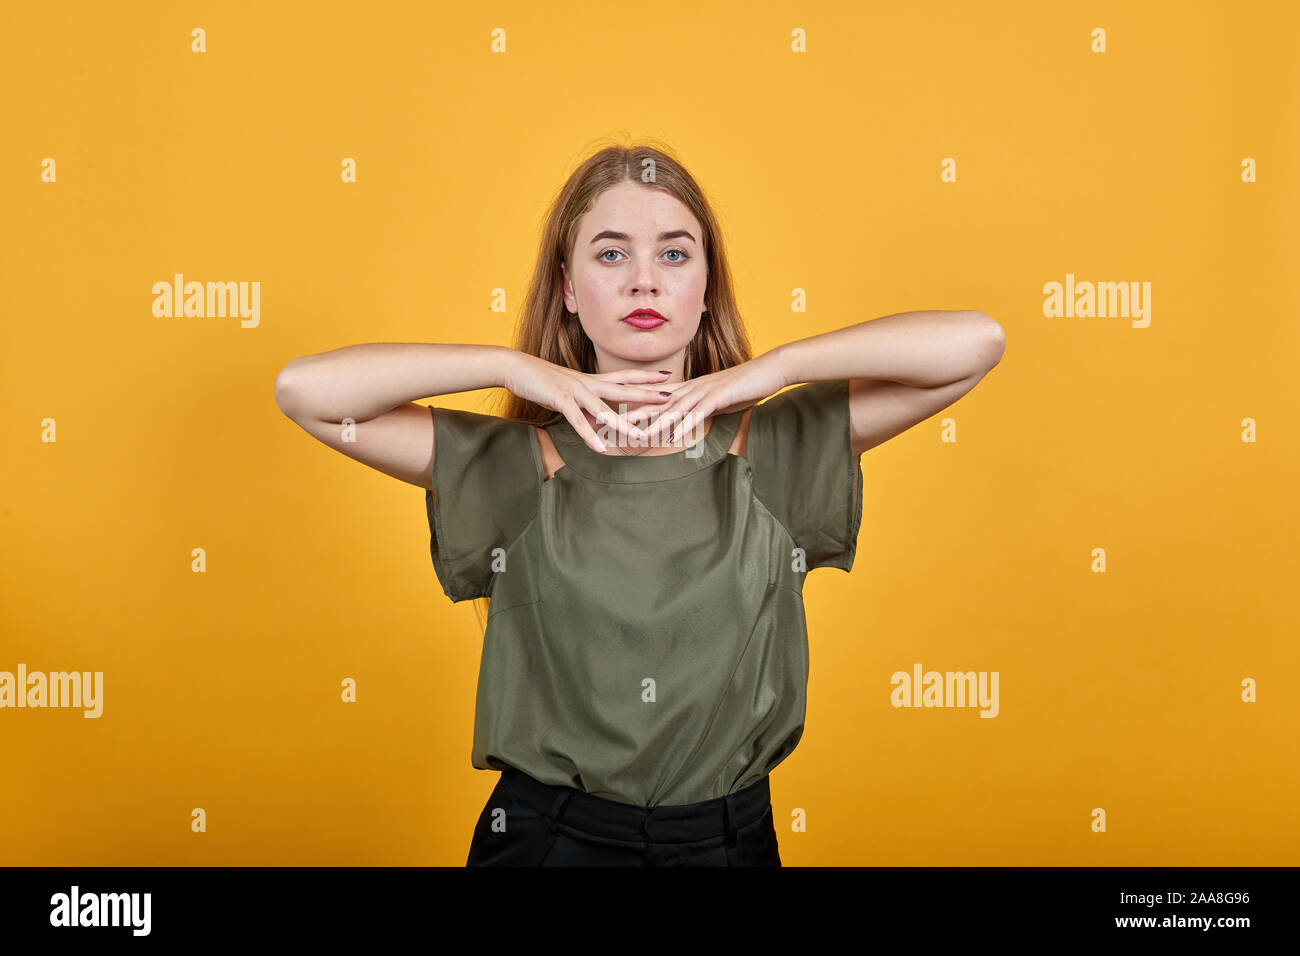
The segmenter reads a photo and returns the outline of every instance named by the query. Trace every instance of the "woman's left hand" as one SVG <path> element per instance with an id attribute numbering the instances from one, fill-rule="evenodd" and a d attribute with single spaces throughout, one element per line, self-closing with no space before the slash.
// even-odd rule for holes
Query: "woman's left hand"
<path id="1" fill-rule="evenodd" d="M 713 415 L 728 414 L 745 408 L 779 391 L 789 384 L 774 353 L 768 352 L 739 365 L 676 383 L 658 383 L 653 387 L 674 392 L 665 404 L 643 405 L 628 412 L 628 418 L 637 424 L 644 417 L 654 418 L 653 423 L 644 429 L 651 445 L 661 442 L 666 429 L 675 426 L 665 444 L 672 444 L 677 434 L 685 435 Z"/>

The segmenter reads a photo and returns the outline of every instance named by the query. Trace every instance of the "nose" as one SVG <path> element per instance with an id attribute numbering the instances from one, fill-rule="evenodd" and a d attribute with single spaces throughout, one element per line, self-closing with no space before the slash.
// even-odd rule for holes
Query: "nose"
<path id="1" fill-rule="evenodd" d="M 657 294 L 660 290 L 660 285 L 654 263 L 642 257 L 635 272 L 630 292 L 644 292 Z"/>

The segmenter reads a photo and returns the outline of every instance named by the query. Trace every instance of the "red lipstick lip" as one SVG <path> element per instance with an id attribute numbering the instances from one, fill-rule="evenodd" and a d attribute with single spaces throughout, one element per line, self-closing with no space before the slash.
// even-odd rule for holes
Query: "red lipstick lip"
<path id="1" fill-rule="evenodd" d="M 646 316 L 662 320 L 665 318 L 662 315 L 653 309 L 645 308 L 637 309 L 625 316 L 625 320 L 633 318 L 637 316 Z"/>

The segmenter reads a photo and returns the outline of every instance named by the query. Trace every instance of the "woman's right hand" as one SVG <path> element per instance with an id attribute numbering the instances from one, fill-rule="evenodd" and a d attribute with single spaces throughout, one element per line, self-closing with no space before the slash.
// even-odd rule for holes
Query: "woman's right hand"
<path id="1" fill-rule="evenodd" d="M 625 369 L 602 373 L 586 373 L 555 364 L 528 353 L 516 352 L 517 360 L 511 364 L 505 378 L 505 388 L 519 397 L 563 414 L 577 432 L 595 450 L 605 454 L 606 446 L 587 420 L 585 412 L 610 429 L 620 443 L 646 440 L 646 433 L 610 408 L 604 400 L 626 403 L 631 407 L 668 402 L 672 393 L 653 387 L 658 383 L 666 381 L 670 373 L 653 370 Z"/>

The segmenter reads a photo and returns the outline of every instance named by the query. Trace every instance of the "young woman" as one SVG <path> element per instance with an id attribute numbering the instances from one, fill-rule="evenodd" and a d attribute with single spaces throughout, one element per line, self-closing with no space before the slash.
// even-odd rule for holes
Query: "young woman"
<path id="1" fill-rule="evenodd" d="M 790 343 L 751 358 L 716 218 L 697 183 L 668 150 L 647 146 L 602 148 L 576 169 L 552 205 L 514 347 L 383 343 L 353 346 L 289 361 L 276 380 L 276 399 L 286 414 L 321 442 L 375 469 L 425 489 L 433 563 L 443 590 L 453 602 L 490 597 L 478 688 L 472 764 L 502 772 L 474 830 L 467 865 L 780 865 L 767 776 L 795 747 L 803 732 L 808 659 L 802 585 L 812 567 L 852 568 L 861 513 L 861 453 L 945 408 L 973 388 L 1001 358 L 1005 336 L 999 323 L 978 310 L 898 313 Z M 488 387 L 506 388 L 510 402 L 501 417 L 415 403 L 414 399 Z"/>

